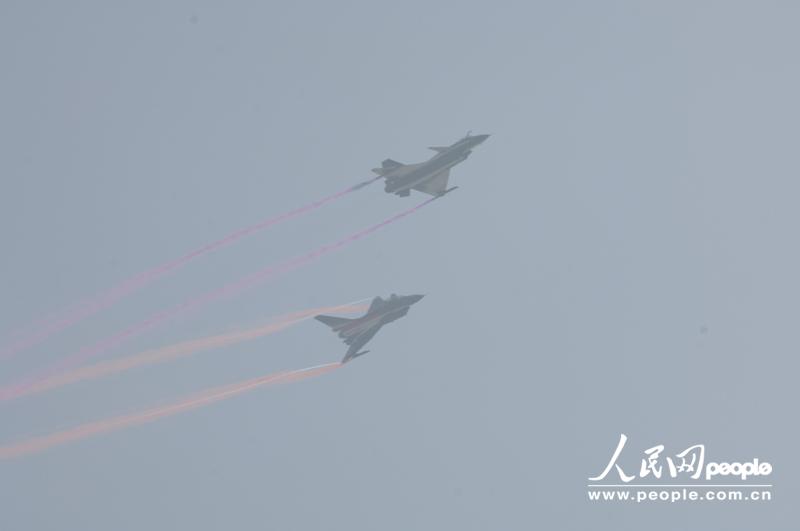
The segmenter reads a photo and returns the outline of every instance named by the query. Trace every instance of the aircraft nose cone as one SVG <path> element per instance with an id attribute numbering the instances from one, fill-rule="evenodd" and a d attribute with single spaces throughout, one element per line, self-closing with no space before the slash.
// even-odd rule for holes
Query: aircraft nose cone
<path id="1" fill-rule="evenodd" d="M 474 137 L 477 143 L 481 143 L 483 142 L 491 136 L 488 134 L 484 134 L 482 135 L 475 135 Z"/>
<path id="2" fill-rule="evenodd" d="M 413 295 L 409 296 L 410 298 L 411 304 L 415 304 L 415 303 L 420 301 L 425 295 L 420 294 L 418 295 Z"/>

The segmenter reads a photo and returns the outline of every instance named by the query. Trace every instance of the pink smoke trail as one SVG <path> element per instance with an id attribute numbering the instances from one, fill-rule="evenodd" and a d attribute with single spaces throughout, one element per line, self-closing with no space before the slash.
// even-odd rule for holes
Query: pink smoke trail
<path id="1" fill-rule="evenodd" d="M 10 459 L 44 451 L 52 447 L 83 439 L 95 435 L 149 422 L 215 403 L 263 386 L 284 383 L 293 383 L 330 372 L 341 367 L 341 363 L 337 362 L 296 370 L 276 373 L 221 387 L 211 389 L 194 396 L 166 405 L 135 413 L 80 425 L 73 428 L 34 438 L 18 443 L 0 447 L 0 459 Z"/>
<path id="2" fill-rule="evenodd" d="M 66 310 L 59 315 L 34 326 L 32 332 L 12 334 L 20 337 L 0 350 L 0 360 L 7 359 L 45 340 L 50 336 L 67 328 L 98 312 L 111 306 L 118 301 L 152 282 L 202 256 L 225 247 L 245 237 L 270 227 L 281 222 L 315 210 L 371 183 L 380 178 L 378 177 L 358 184 L 314 202 L 233 232 L 220 239 L 202 246 L 178 258 L 162 264 L 138 274 L 103 292 Z"/>
<path id="3" fill-rule="evenodd" d="M 242 342 L 257 339 L 283 330 L 321 313 L 350 313 L 367 310 L 368 305 L 352 303 L 347 305 L 321 307 L 295 312 L 278 317 L 268 324 L 233 332 L 190 340 L 140 352 L 132 355 L 77 368 L 42 379 L 26 387 L 18 396 L 27 396 L 44 392 L 64 386 L 112 375 L 140 367 L 171 361 L 210 349 L 222 348 Z"/>
<path id="4" fill-rule="evenodd" d="M 184 302 L 174 307 L 156 314 L 110 337 L 84 349 L 56 364 L 52 365 L 40 374 L 18 383 L 0 388 L 0 401 L 7 401 L 26 394 L 28 388 L 62 371 L 72 369 L 87 360 L 97 356 L 127 340 L 159 325 L 175 317 L 200 308 L 224 297 L 231 296 L 251 288 L 273 276 L 291 271 L 316 260 L 329 253 L 356 241 L 414 213 L 438 198 L 434 197 L 368 228 L 353 234 L 334 243 L 326 245 L 306 254 L 280 264 L 263 269 L 243 279 Z"/>

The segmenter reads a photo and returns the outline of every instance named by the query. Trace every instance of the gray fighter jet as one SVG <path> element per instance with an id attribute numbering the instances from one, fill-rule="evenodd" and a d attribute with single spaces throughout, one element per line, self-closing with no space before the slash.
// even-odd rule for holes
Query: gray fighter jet
<path id="1" fill-rule="evenodd" d="M 465 160 L 471 153 L 473 148 L 485 141 L 490 135 L 468 135 L 449 146 L 445 147 L 436 146 L 428 148 L 438 153 L 430 159 L 421 163 L 406 165 L 390 159 L 383 160 L 381 168 L 373 168 L 373 172 L 386 179 L 385 191 L 403 197 L 409 196 L 411 190 L 416 190 L 434 196 L 442 196 L 458 187 L 447 188 L 450 169 L 457 164 Z"/>
<path id="2" fill-rule="evenodd" d="M 359 352 L 359 349 L 369 342 L 383 325 L 399 319 L 408 313 L 410 306 L 422 299 L 425 295 L 414 295 L 400 296 L 393 294 L 385 300 L 377 296 L 372 302 L 366 314 L 362 317 L 353 319 L 321 315 L 315 317 L 315 319 L 331 327 L 350 347 L 342 361 L 343 364 L 370 351 Z"/>

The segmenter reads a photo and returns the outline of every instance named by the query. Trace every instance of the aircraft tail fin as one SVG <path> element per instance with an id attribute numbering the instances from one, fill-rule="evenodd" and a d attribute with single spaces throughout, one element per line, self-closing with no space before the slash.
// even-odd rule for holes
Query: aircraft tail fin
<path id="1" fill-rule="evenodd" d="M 337 331 L 342 327 L 353 320 L 353 319 L 338 317 L 323 315 L 319 315 L 314 317 L 317 320 L 325 324 L 330 327 L 335 331 Z"/>

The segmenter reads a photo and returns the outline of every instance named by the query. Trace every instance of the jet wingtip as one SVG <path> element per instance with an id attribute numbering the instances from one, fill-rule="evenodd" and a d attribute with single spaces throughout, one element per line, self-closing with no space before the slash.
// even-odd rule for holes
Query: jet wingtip
<path id="1" fill-rule="evenodd" d="M 445 190 L 437 195 L 436 198 L 440 198 L 455 190 L 459 188 L 458 186 L 455 186 Z"/>
<path id="2" fill-rule="evenodd" d="M 351 355 L 345 356 L 340 363 L 345 364 L 351 361 L 356 358 L 364 355 L 369 353 L 371 351 L 367 350 L 366 351 L 358 352 Z"/>

